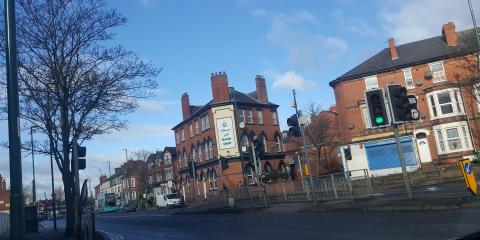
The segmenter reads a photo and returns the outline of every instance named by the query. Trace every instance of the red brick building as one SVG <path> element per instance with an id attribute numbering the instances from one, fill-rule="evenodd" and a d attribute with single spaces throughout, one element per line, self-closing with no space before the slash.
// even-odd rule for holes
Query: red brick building
<path id="1" fill-rule="evenodd" d="M 255 138 L 261 144 L 256 151 L 261 152 L 259 168 L 263 173 L 269 173 L 277 170 L 286 171 L 277 111 L 278 105 L 269 102 L 264 78 L 258 74 L 255 79 L 256 90 L 250 93 L 242 93 L 229 87 L 226 72 L 211 74 L 212 100 L 201 106 L 190 105 L 188 93 L 184 93 L 181 97 L 183 120 L 172 129 L 175 133 L 179 170 L 181 185 L 180 189 L 187 201 L 191 198 L 200 199 L 206 199 L 224 185 L 230 189 L 245 184 L 253 185 L 257 184 L 253 161 L 251 143 Z M 223 171 L 220 166 L 220 159 L 224 160 L 224 165 L 229 167 Z M 195 168 L 194 174 L 189 174 L 189 169 Z"/>
<path id="2" fill-rule="evenodd" d="M 10 207 L 10 191 L 7 187 L 5 179 L 0 175 L 0 211 L 9 211 Z"/>
<path id="3" fill-rule="evenodd" d="M 178 169 L 176 149 L 175 147 L 165 147 L 163 151 L 158 151 L 150 155 L 147 160 L 146 167 L 145 183 L 146 183 L 145 191 L 147 203 L 146 201 L 146 206 L 155 206 L 156 200 L 157 195 L 164 195 L 172 193 L 177 192 L 177 181 L 178 177 L 175 173 Z"/>
<path id="4" fill-rule="evenodd" d="M 442 27 L 440 36 L 396 46 L 393 37 L 389 41 L 389 46 L 367 60 L 331 82 L 330 85 L 334 90 L 339 121 L 341 138 L 340 144 L 342 149 L 341 153 L 346 170 L 368 169 L 372 175 L 383 175 L 400 171 L 398 156 L 395 149 L 392 127 L 380 128 L 372 128 L 367 111 L 364 98 L 364 89 L 383 88 L 388 84 L 395 83 L 406 87 L 409 93 L 416 95 L 422 119 L 416 123 L 403 124 L 400 128 L 402 146 L 409 171 L 424 165 L 454 163 L 463 158 L 473 158 L 475 151 L 479 146 L 480 139 L 478 134 L 479 108 L 476 92 L 478 75 L 477 46 L 474 29 L 457 32 L 453 23 L 447 23 Z"/>

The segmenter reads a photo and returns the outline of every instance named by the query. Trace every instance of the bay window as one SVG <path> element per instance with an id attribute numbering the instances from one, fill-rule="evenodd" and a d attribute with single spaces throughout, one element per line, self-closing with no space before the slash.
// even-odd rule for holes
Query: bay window
<path id="1" fill-rule="evenodd" d="M 455 123 L 450 123 L 438 125 L 433 127 L 434 130 L 439 154 L 444 154 L 463 151 L 471 150 L 470 133 L 469 135 L 468 127 L 466 122 L 453 122 Z"/>
<path id="2" fill-rule="evenodd" d="M 459 90 L 455 88 L 450 89 L 435 91 L 427 94 L 427 98 L 430 110 L 430 114 L 432 119 L 442 118 L 447 117 L 460 115 L 464 114 L 463 104 Z"/>

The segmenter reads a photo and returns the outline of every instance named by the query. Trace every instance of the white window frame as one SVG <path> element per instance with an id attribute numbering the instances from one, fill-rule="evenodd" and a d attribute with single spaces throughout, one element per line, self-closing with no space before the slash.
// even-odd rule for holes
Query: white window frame
<path id="1" fill-rule="evenodd" d="M 278 116 L 276 111 L 272 111 L 272 124 L 274 125 L 278 125 Z"/>
<path id="2" fill-rule="evenodd" d="M 194 121 L 196 122 L 195 123 L 196 135 L 198 135 L 200 131 L 199 130 L 199 126 L 198 119 Z"/>
<path id="3" fill-rule="evenodd" d="M 255 123 L 253 121 L 253 113 L 251 109 L 245 110 L 246 112 L 245 116 L 246 118 L 246 123 L 251 124 Z"/>
<path id="4" fill-rule="evenodd" d="M 202 132 L 205 131 L 205 119 L 202 117 L 200 117 L 201 123 L 201 130 Z"/>
<path id="5" fill-rule="evenodd" d="M 254 174 L 254 170 L 252 166 L 248 165 L 247 168 L 247 175 L 246 173 L 247 179 L 247 184 L 250 185 L 255 185 L 256 181 L 254 180 L 256 180 Z"/>
<path id="6" fill-rule="evenodd" d="M 191 122 L 189 125 L 190 138 L 194 137 L 193 136 L 193 125 Z"/>
<path id="7" fill-rule="evenodd" d="M 178 131 L 175 131 L 176 144 L 179 144 L 180 142 L 179 135 Z"/>
<path id="8" fill-rule="evenodd" d="M 257 120 L 258 124 L 263 124 L 263 114 L 261 109 L 258 109 L 256 110 L 257 114 Z"/>
<path id="9" fill-rule="evenodd" d="M 196 158 L 196 149 L 194 145 L 191 151 L 192 153 L 192 159 L 195 163 L 197 159 Z"/>
<path id="10" fill-rule="evenodd" d="M 215 171 L 211 171 L 210 173 L 209 180 L 209 184 L 210 190 L 216 190 L 218 189 L 216 179 L 217 181 L 217 176 Z"/>
<path id="11" fill-rule="evenodd" d="M 203 147 L 205 150 L 204 149 L 205 153 L 205 159 L 206 161 L 210 159 L 211 158 L 208 150 L 208 143 L 206 140 L 203 144 Z"/>
<path id="12" fill-rule="evenodd" d="M 213 150 L 213 144 L 211 140 L 210 140 L 208 144 L 208 149 L 210 153 L 210 157 L 213 158 L 214 157 Z"/>
<path id="13" fill-rule="evenodd" d="M 183 143 L 185 140 L 184 128 L 182 128 L 181 131 L 181 142 Z"/>
<path id="14" fill-rule="evenodd" d="M 198 144 L 197 149 L 198 150 L 198 154 L 199 162 L 202 162 L 202 156 L 203 158 L 202 154 L 203 156 L 202 151 L 202 144 L 200 144 L 202 143 Z"/>
<path id="15" fill-rule="evenodd" d="M 431 92 L 426 95 L 429 108 L 430 115 L 432 120 L 449 117 L 463 115 L 465 114 L 462 97 L 458 88 L 448 88 L 450 89 L 445 89 Z M 440 103 L 439 102 L 438 95 L 443 93 L 449 93 L 451 101 L 449 104 L 451 104 L 453 111 L 452 113 L 443 114 Z M 432 104 L 432 96 L 434 101 Z M 436 112 L 436 117 L 434 113 L 434 112 Z"/>
<path id="16" fill-rule="evenodd" d="M 413 79 L 413 75 L 411 70 L 413 69 L 409 68 L 405 68 L 407 69 L 403 69 L 404 76 L 406 87 L 407 89 L 411 89 L 415 88 L 415 84 Z M 407 74 L 411 75 L 410 76 L 410 78 L 407 77 Z M 408 84 L 411 83 L 411 85 Z"/>
<path id="17" fill-rule="evenodd" d="M 208 114 L 204 116 L 205 120 L 205 128 L 206 130 L 210 129 L 210 125 L 209 118 Z"/>
<path id="18" fill-rule="evenodd" d="M 365 86 L 365 87 L 368 91 L 370 89 L 378 88 L 378 80 L 376 75 L 372 75 L 374 76 L 369 76 L 364 78 Z M 372 82 L 374 79 L 375 83 L 376 84 L 369 84 L 367 83 L 371 80 Z"/>
<path id="19" fill-rule="evenodd" d="M 166 181 L 174 179 L 173 178 L 173 169 L 171 166 L 170 168 L 166 168 L 165 171 L 165 179 Z"/>
<path id="20" fill-rule="evenodd" d="M 282 152 L 283 150 L 282 142 L 281 139 L 280 135 L 276 135 L 275 138 L 275 140 L 277 148 L 277 152 Z"/>
<path id="21" fill-rule="evenodd" d="M 457 122 L 449 123 L 433 126 L 433 130 L 438 153 L 439 155 L 465 151 L 472 150 L 472 143 L 469 129 L 466 120 L 461 122 Z M 453 128 L 457 129 L 458 137 L 461 143 L 461 148 L 451 150 L 448 143 L 447 133 L 447 129 L 453 129 Z M 441 145 L 443 141 L 443 146 Z"/>
<path id="22" fill-rule="evenodd" d="M 239 123 L 243 122 L 244 124 L 246 121 L 245 113 L 243 109 L 238 109 L 238 113 Z"/>
<path id="23" fill-rule="evenodd" d="M 366 129 L 368 128 L 372 128 L 371 122 L 370 119 L 370 115 L 368 111 L 368 109 L 366 105 L 361 106 L 360 108 L 362 112 L 364 123 Z"/>
<path id="24" fill-rule="evenodd" d="M 437 83 L 447 81 L 446 74 L 445 75 L 445 70 L 444 66 L 443 61 L 436 61 L 438 62 L 429 63 L 430 70 L 432 73 L 432 79 L 433 83 Z M 442 71 L 439 71 L 435 72 L 432 70 L 432 66 L 439 64 L 440 64 L 442 68 Z"/>
<path id="25" fill-rule="evenodd" d="M 131 187 L 135 187 L 135 178 L 130 178 L 131 183 Z"/>

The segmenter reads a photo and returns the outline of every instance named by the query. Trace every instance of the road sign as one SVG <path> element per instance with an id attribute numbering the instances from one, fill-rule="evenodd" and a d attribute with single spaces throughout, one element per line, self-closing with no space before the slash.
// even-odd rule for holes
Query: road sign
<path id="1" fill-rule="evenodd" d="M 469 159 L 464 159 L 459 161 L 460 163 L 460 167 L 468 190 L 470 190 L 474 196 L 477 192 L 477 188 L 478 188 L 474 174 L 472 169 L 471 162 Z"/>

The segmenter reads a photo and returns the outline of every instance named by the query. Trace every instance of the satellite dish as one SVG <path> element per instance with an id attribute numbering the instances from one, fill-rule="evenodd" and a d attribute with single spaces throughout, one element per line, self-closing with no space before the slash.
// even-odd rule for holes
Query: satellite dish
<path id="1" fill-rule="evenodd" d="M 245 126 L 245 123 L 244 122 L 240 122 L 239 125 L 239 126 L 242 130 Z"/>

